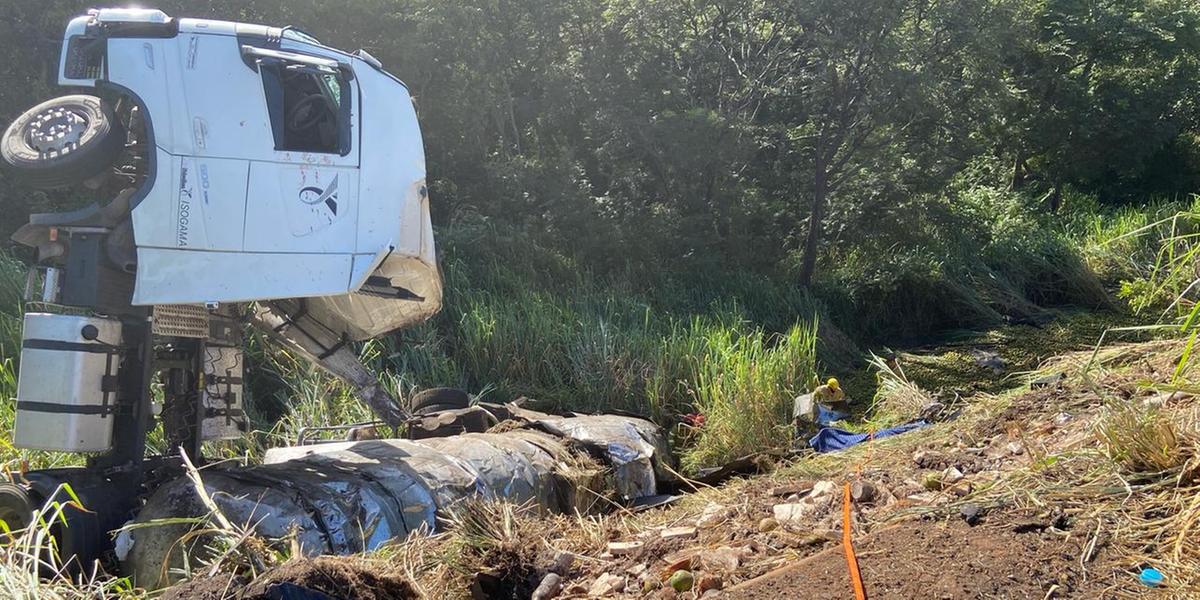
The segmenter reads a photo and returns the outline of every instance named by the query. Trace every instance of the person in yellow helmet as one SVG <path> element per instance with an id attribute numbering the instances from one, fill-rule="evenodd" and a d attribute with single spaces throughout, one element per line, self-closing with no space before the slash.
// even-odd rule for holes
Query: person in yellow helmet
<path id="1" fill-rule="evenodd" d="M 811 392 L 797 397 L 794 402 L 793 413 L 793 425 L 795 429 L 795 436 L 797 440 L 805 440 L 822 427 L 826 426 L 833 422 L 848 417 L 846 413 L 848 402 L 845 394 L 836 378 L 829 378 L 826 383 L 817 387 Z"/>

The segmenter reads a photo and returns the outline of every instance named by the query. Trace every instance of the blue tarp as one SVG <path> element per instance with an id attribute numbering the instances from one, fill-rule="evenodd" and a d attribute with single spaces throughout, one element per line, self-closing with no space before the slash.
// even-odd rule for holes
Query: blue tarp
<path id="1" fill-rule="evenodd" d="M 817 452 L 828 452 L 845 449 L 871 439 L 876 439 L 900 434 L 928 426 L 928 422 L 924 420 L 918 420 L 903 425 L 878 431 L 871 434 L 856 433 L 831 427 L 825 427 L 809 440 L 809 446 Z"/>

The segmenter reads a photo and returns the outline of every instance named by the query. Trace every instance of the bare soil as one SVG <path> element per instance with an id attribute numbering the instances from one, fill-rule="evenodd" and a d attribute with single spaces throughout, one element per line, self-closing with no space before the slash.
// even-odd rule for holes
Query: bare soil
<path id="1" fill-rule="evenodd" d="M 883 529 L 854 543 L 867 596 L 873 600 L 922 598 L 939 599 L 994 598 L 998 599 L 1101 598 L 1111 582 L 1084 579 L 1080 568 L 1083 537 L 1000 525 L 971 527 L 960 521 L 939 522 L 914 521 Z M 782 599 L 795 600 L 821 600 L 854 596 L 843 551 L 840 545 L 725 591 L 720 598 L 734 600 Z"/>

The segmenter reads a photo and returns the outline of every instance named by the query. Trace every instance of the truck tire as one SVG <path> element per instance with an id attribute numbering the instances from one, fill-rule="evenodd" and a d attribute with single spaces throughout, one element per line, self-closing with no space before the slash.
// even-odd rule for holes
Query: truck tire
<path id="1" fill-rule="evenodd" d="M 415 414 L 429 414 L 449 410 L 455 410 L 465 408 L 470 405 L 470 396 L 465 392 L 455 388 L 432 388 L 413 395 L 411 412 Z"/>
<path id="2" fill-rule="evenodd" d="M 123 150 L 126 142 L 125 130 L 108 103 L 98 97 L 86 95 L 71 95 L 52 99 L 27 110 L 8 127 L 0 141 L 0 158 L 16 177 L 33 187 L 48 189 L 70 186 L 99 175 L 112 166 Z"/>

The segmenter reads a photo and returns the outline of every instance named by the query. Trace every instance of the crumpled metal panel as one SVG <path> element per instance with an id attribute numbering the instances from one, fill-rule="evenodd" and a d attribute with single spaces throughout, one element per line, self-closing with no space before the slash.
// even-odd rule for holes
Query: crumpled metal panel
<path id="1" fill-rule="evenodd" d="M 655 495 L 657 491 L 657 481 L 670 481 L 674 479 L 666 467 L 671 457 L 668 445 L 661 429 L 649 421 L 616 415 L 597 415 L 578 417 L 544 417 L 531 422 L 534 426 L 564 438 L 569 439 L 601 453 L 615 470 L 617 492 L 626 500 Z"/>
<path id="2" fill-rule="evenodd" d="M 513 416 L 530 427 L 495 433 L 475 433 L 415 441 L 392 439 L 329 443 L 269 450 L 263 464 L 247 467 L 215 467 L 201 472 L 205 488 L 229 521 L 254 527 L 261 536 L 278 539 L 294 534 L 304 555 L 349 554 L 374 549 L 391 540 L 422 530 L 437 529 L 437 517 L 463 499 L 479 496 L 533 504 L 551 512 L 571 510 L 564 500 L 576 492 L 567 473 L 572 456 L 579 458 L 581 451 L 606 463 L 614 475 L 606 479 L 626 500 L 657 494 L 657 482 L 673 480 L 666 467 L 670 457 L 663 432 L 649 421 L 619 416 L 555 417 L 523 410 Z M 139 585 L 151 587 L 167 583 L 158 579 L 163 564 L 181 563 L 182 551 L 174 544 L 187 529 L 177 525 L 134 529 L 117 546 L 126 548 L 120 558 Z M 159 488 L 135 520 L 145 524 L 157 519 L 202 516 L 205 512 L 189 479 L 183 476 Z"/>

